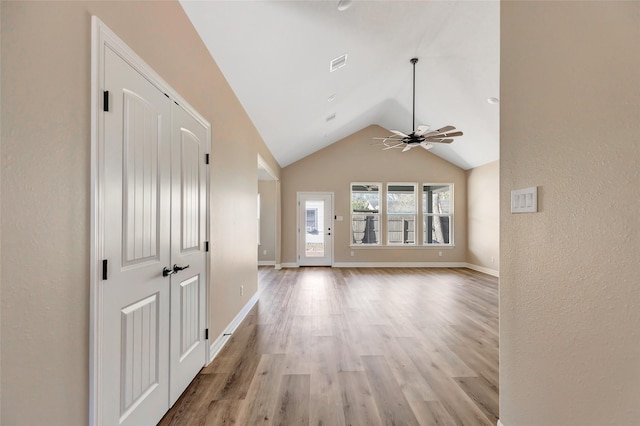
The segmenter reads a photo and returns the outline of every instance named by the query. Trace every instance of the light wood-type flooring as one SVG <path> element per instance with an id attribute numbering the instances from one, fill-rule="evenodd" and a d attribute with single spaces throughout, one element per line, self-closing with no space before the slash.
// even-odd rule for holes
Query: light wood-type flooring
<path id="1" fill-rule="evenodd" d="M 496 425 L 498 413 L 498 284 L 496 278 L 467 269 L 395 268 L 334 268 L 312 267 L 279 270 L 261 267 L 259 271 L 260 299 L 212 363 L 203 369 L 174 406 L 161 421 L 161 425 L 353 425 Z"/>

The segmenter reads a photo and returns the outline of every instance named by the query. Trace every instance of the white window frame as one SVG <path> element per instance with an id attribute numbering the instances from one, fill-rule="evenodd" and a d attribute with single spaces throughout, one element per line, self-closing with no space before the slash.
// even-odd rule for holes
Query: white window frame
<path id="1" fill-rule="evenodd" d="M 454 219 L 455 199 L 454 184 L 445 182 L 441 183 L 430 182 L 428 183 L 423 183 L 420 188 L 421 232 L 422 245 L 426 247 L 454 247 Z M 425 195 L 424 186 L 448 186 L 450 194 L 449 213 L 429 213 L 424 210 L 425 204 L 424 199 Z M 427 236 L 427 221 L 429 217 L 449 217 L 449 243 L 429 243 Z"/>
<path id="2" fill-rule="evenodd" d="M 382 246 L 383 230 L 383 226 L 382 215 L 384 198 L 383 195 L 383 186 L 381 182 L 350 182 L 349 198 L 350 218 L 350 245 L 360 247 L 375 247 Z M 353 187 L 358 185 L 361 186 L 372 186 L 374 185 L 378 187 L 379 207 L 377 213 L 354 212 L 352 205 L 353 197 Z M 354 242 L 354 235 L 357 233 L 364 233 L 364 228 L 362 231 L 354 229 L 354 216 L 359 215 L 375 216 L 380 229 L 376 230 L 379 237 L 375 243 L 363 243 Z"/>
<path id="3" fill-rule="evenodd" d="M 417 182 L 387 182 L 385 188 L 385 209 L 386 217 L 385 219 L 387 232 L 386 233 L 386 241 L 388 246 L 416 246 L 418 242 L 419 231 L 418 216 L 419 208 L 418 203 L 419 199 L 418 186 Z M 414 202 L 413 213 L 395 213 L 389 212 L 389 202 L 388 198 L 391 192 L 389 188 L 395 186 L 402 186 L 413 187 Z M 404 223 L 402 226 L 403 230 L 392 229 L 391 220 L 397 220 L 398 217 L 406 218 L 407 217 L 412 217 L 413 229 L 404 230 Z M 402 242 L 391 242 L 390 233 L 402 232 Z M 404 238 L 409 236 L 409 233 L 413 233 L 413 240 L 410 242 Z"/>

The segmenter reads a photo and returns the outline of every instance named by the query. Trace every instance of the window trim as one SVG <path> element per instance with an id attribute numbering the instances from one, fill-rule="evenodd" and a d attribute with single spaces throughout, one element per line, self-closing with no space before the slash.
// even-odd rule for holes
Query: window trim
<path id="1" fill-rule="evenodd" d="M 350 238 L 349 247 L 352 249 L 391 249 L 395 250 L 402 249 L 452 249 L 456 247 L 455 240 L 455 186 L 453 182 L 429 182 L 425 183 L 407 182 L 369 182 L 357 181 L 350 183 L 349 192 L 350 223 L 349 228 Z M 416 206 L 415 243 L 411 244 L 397 243 L 388 244 L 387 225 L 388 220 L 387 203 L 388 184 L 395 185 L 415 185 L 416 191 Z M 377 185 L 379 189 L 380 205 L 377 215 L 380 228 L 378 232 L 380 237 L 377 243 L 369 243 L 361 244 L 353 243 L 353 217 L 354 213 L 351 206 L 353 190 L 353 185 Z M 423 208 L 424 186 L 448 186 L 451 193 L 450 213 L 444 214 L 424 213 Z M 442 244 L 426 243 L 425 232 L 425 218 L 429 215 L 437 215 L 450 217 L 450 242 L 447 244 Z"/>
<path id="2" fill-rule="evenodd" d="M 383 243 L 384 232 L 383 221 L 382 221 L 384 205 L 383 188 L 384 188 L 382 182 L 368 182 L 359 181 L 350 183 L 349 194 L 350 224 L 350 246 L 355 247 L 377 247 L 386 246 Z M 378 222 L 380 229 L 377 231 L 380 237 L 376 243 L 354 243 L 354 234 L 353 219 L 354 215 L 359 215 L 365 213 L 354 212 L 352 205 L 353 197 L 353 186 L 357 185 L 365 186 L 370 185 L 376 185 L 378 188 L 378 194 L 380 206 L 377 213 L 370 213 L 378 217 Z"/>
<path id="3" fill-rule="evenodd" d="M 384 197 L 385 203 L 385 223 L 387 230 L 385 234 L 386 245 L 390 247 L 408 247 L 418 245 L 419 233 L 418 215 L 419 211 L 418 199 L 419 201 L 418 182 L 387 182 L 385 188 L 385 193 Z M 389 189 L 390 186 L 413 186 L 414 202 L 414 213 L 389 213 L 388 197 L 390 192 Z M 413 220 L 414 224 L 413 229 L 414 238 L 412 243 L 402 242 L 389 242 L 389 232 L 399 232 L 397 231 L 390 231 L 390 219 L 395 216 L 413 216 Z"/>
<path id="4" fill-rule="evenodd" d="M 455 247 L 455 228 L 454 224 L 455 204 L 455 192 L 454 183 L 450 182 L 427 182 L 420 185 L 421 198 L 420 202 L 421 228 L 421 245 L 424 247 L 432 247 L 436 248 L 449 247 Z M 449 213 L 444 214 L 430 213 L 426 213 L 424 210 L 424 186 L 449 186 L 450 196 L 450 204 Z M 445 216 L 449 217 L 449 243 L 428 243 L 426 236 L 426 218 L 430 216 Z"/>

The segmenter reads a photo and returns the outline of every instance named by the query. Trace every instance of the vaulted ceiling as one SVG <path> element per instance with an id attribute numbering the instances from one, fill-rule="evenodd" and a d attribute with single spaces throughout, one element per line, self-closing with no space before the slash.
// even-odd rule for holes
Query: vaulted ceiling
<path id="1" fill-rule="evenodd" d="M 499 105 L 487 102 L 489 98 L 499 98 L 499 1 L 354 1 L 347 10 L 339 11 L 337 0 L 299 1 L 204 1 L 182 0 L 182 6 L 265 142 L 281 166 L 286 166 L 371 124 L 408 133 L 412 131 L 412 57 L 420 58 L 416 68 L 416 126 L 427 123 L 432 129 L 452 125 L 465 133 L 449 145 L 437 145 L 430 151 L 466 170 L 499 159 Z M 345 66 L 330 73 L 330 61 L 344 54 L 348 56 Z M 366 141 L 361 141 L 366 149 L 382 149 Z"/>

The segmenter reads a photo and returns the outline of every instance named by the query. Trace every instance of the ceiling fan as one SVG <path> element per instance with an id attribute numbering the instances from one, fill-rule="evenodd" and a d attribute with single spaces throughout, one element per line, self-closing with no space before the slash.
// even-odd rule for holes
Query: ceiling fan
<path id="1" fill-rule="evenodd" d="M 463 135 L 463 132 L 457 131 L 455 127 L 449 125 L 433 131 L 429 131 L 429 126 L 425 125 L 421 125 L 415 128 L 415 65 L 418 61 L 418 58 L 413 58 L 409 61 L 413 64 L 413 112 L 412 133 L 406 134 L 397 130 L 391 130 L 392 135 L 383 138 L 377 137 L 373 139 L 382 140 L 382 144 L 385 146 L 384 150 L 395 148 L 402 148 L 402 152 L 409 151 L 412 147 L 420 146 L 427 150 L 431 149 L 434 143 L 443 143 L 447 144 L 453 142 L 452 138 Z"/>

